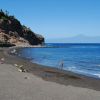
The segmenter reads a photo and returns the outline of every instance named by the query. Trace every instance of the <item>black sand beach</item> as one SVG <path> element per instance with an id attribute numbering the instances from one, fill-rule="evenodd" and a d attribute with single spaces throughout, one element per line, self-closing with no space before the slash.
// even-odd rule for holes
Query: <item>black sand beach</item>
<path id="1" fill-rule="evenodd" d="M 3 61 L 7 64 L 10 64 L 16 67 L 15 65 L 18 64 L 16 65 L 21 65 L 23 66 L 23 70 L 24 69 L 29 73 L 31 73 L 39 77 L 40 77 L 45 80 L 48 81 L 54 82 L 65 85 L 68 86 L 66 85 L 71 85 L 79 87 L 87 88 L 97 90 L 99 91 L 100 89 L 100 84 L 99 86 L 100 80 L 100 79 L 96 79 L 91 77 L 83 76 L 79 74 L 73 73 L 68 71 L 60 70 L 55 68 L 51 68 L 47 66 L 39 65 L 34 63 L 34 64 L 27 59 L 19 57 L 13 54 L 12 56 L 10 53 L 10 51 L 14 49 L 19 50 L 20 48 L 4 48 L 0 50 L 1 54 L 0 52 L 0 58 L 5 58 L 5 61 Z"/>
<path id="2" fill-rule="evenodd" d="M 10 48 L 12 49 L 5 48 L 1 48 L 0 51 L 0 92 L 0 100 L 99 100 L 100 98 L 100 80 L 88 77 L 87 77 L 70 72 L 60 70 L 53 68 L 49 68 L 49 67 L 31 63 L 29 60 L 25 59 L 12 55 L 9 54 L 9 52 L 13 49 L 18 49 L 16 48 Z M 20 70 L 19 69 L 19 68 L 24 69 L 24 71 Z"/>

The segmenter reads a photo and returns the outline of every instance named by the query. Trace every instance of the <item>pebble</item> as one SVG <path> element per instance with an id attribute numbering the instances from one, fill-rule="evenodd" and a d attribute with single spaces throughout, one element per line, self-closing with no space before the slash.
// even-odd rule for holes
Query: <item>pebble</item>
<path id="1" fill-rule="evenodd" d="M 23 78 L 25 79 L 30 79 L 27 77 L 27 76 Z"/>
<path id="2" fill-rule="evenodd" d="M 1 57 L 1 61 L 4 61 L 6 59 L 2 58 Z"/>
<path id="3" fill-rule="evenodd" d="M 20 69 L 17 70 L 20 72 L 22 72 L 22 70 Z"/>
<path id="4" fill-rule="evenodd" d="M 19 64 L 15 64 L 13 65 L 17 67 L 18 65 Z"/>

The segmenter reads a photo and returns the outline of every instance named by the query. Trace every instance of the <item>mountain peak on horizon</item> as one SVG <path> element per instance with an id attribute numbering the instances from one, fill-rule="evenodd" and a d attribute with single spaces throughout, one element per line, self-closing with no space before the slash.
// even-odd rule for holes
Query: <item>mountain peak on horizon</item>
<path id="1" fill-rule="evenodd" d="M 78 34 L 78 35 L 70 37 L 58 38 L 52 39 L 48 39 L 47 42 L 58 43 L 100 43 L 100 36 L 89 36 L 81 34 Z"/>

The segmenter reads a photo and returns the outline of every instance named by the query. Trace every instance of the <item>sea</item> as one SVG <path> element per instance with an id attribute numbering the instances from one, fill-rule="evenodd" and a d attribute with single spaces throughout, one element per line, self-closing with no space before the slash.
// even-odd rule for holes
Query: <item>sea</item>
<path id="1" fill-rule="evenodd" d="M 19 53 L 21 57 L 23 57 L 28 58 L 31 62 L 43 65 L 50 67 L 58 68 L 61 69 L 74 72 L 75 73 L 96 78 L 100 78 L 100 44 L 98 43 L 47 43 L 46 42 L 45 47 L 39 48 L 24 48 L 20 49 Z"/>

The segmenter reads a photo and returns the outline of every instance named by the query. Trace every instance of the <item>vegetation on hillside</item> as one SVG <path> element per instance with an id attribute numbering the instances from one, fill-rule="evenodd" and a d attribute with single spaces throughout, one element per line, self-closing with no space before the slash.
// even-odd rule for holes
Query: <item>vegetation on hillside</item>
<path id="1" fill-rule="evenodd" d="M 5 33 L 7 37 L 10 37 L 8 38 L 7 38 L 5 42 L 8 42 L 15 45 L 21 44 L 25 44 L 34 45 L 43 44 L 44 42 L 44 37 L 35 33 L 29 28 L 24 25 L 21 24 L 19 20 L 18 20 L 13 16 L 9 15 L 9 12 L 7 11 L 4 12 L 1 8 L 0 13 L 0 41 L 4 40 L 6 39 L 1 39 L 5 37 Z"/>

